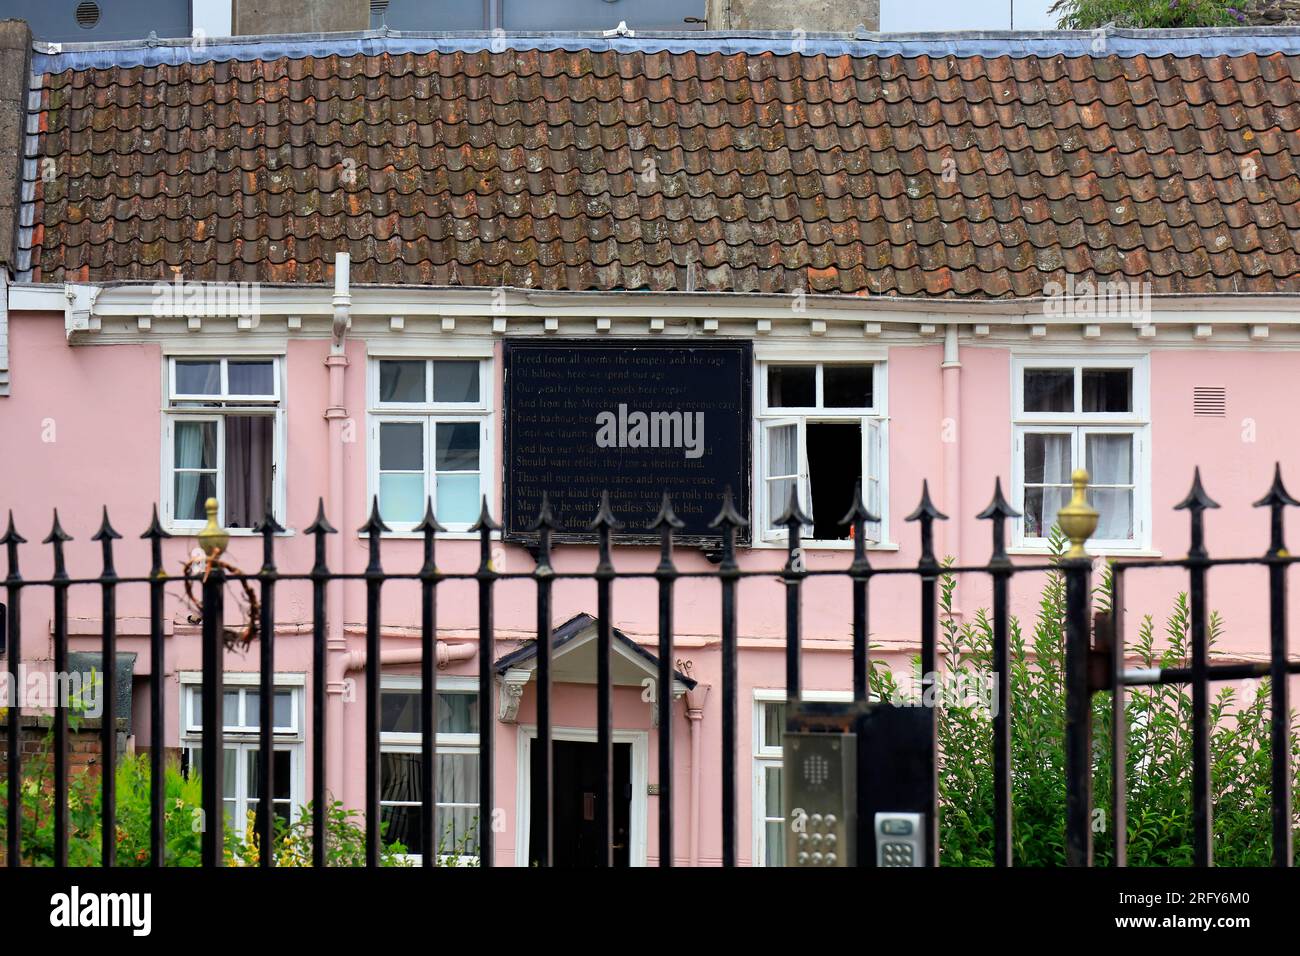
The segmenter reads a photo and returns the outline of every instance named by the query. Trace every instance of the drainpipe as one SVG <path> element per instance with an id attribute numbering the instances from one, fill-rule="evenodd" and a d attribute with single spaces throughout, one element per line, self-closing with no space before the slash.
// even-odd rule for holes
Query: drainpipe
<path id="1" fill-rule="evenodd" d="M 478 648 L 476 644 L 469 642 L 451 644 L 439 641 L 436 646 L 436 660 L 438 668 L 444 668 L 454 661 L 472 660 L 476 656 Z M 422 660 L 422 648 L 397 648 L 381 650 L 381 665 L 417 664 Z M 348 651 L 344 656 L 346 672 L 363 670 L 367 662 L 367 653 L 365 649 Z"/>
<path id="2" fill-rule="evenodd" d="M 347 418 L 345 385 L 348 362 L 345 350 L 345 340 L 350 321 L 350 256 L 346 253 L 336 253 L 332 340 L 325 364 L 328 371 L 328 403 L 323 414 L 328 427 L 328 517 L 340 532 L 329 537 L 330 567 L 337 573 L 347 573 L 345 541 L 352 521 L 347 517 L 344 460 L 344 430 Z M 344 800 L 346 726 L 344 719 L 344 704 L 347 687 L 347 642 L 343 626 L 346 619 L 345 582 L 337 582 L 329 589 L 327 609 L 329 661 L 327 679 L 327 729 L 330 758 L 327 763 L 327 788 L 334 799 Z"/>
<path id="3" fill-rule="evenodd" d="M 952 556 L 961 564 L 961 528 L 965 513 L 961 491 L 961 408 L 960 373 L 961 367 L 957 324 L 948 324 L 945 328 L 943 360 L 941 367 L 944 422 L 941 431 L 944 483 L 944 508 L 950 519 L 942 524 L 944 553 L 939 557 Z M 953 593 L 953 609 L 960 614 L 960 575 Z"/>
<path id="4" fill-rule="evenodd" d="M 691 867 L 698 867 L 700 862 L 701 804 L 702 770 L 702 741 L 701 724 L 710 684 L 698 684 L 695 688 L 686 692 L 686 715 L 690 723 L 691 762 L 689 796 L 689 859 Z"/>

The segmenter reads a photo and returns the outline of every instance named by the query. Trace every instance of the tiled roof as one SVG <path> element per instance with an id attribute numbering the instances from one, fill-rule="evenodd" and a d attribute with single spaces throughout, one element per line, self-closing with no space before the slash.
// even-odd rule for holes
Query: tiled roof
<path id="1" fill-rule="evenodd" d="M 1239 55 L 901 55 L 588 49 L 525 49 L 308 55 L 310 43 L 273 57 L 150 65 L 60 66 L 58 57 L 44 58 L 28 183 L 29 278 L 42 281 L 170 278 L 175 266 L 190 280 L 328 282 L 335 251 L 352 253 L 352 282 L 559 289 L 704 290 L 977 297 L 1035 296 L 1053 279 L 1145 280 L 1156 293 L 1300 292 L 1300 53 L 1262 52 Z"/>

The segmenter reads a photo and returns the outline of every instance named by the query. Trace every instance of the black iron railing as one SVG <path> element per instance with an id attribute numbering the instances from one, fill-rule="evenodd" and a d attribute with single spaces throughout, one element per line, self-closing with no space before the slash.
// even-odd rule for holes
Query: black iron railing
<path id="1" fill-rule="evenodd" d="M 531 580 L 536 584 L 538 802 L 533 814 L 538 860 L 545 867 L 553 864 L 552 588 L 560 578 L 593 581 L 597 592 L 597 739 L 601 757 L 597 813 L 604 865 L 612 865 L 614 788 L 612 683 L 613 582 L 625 579 L 655 581 L 658 592 L 659 865 L 671 866 L 674 858 L 672 694 L 674 586 L 681 579 L 718 580 L 720 587 L 722 731 L 722 863 L 737 864 L 738 583 L 745 578 L 772 578 L 771 571 L 743 571 L 736 558 L 736 533 L 747 524 L 728 492 L 713 523 L 721 538 L 720 562 L 712 571 L 680 572 L 673 560 L 674 532 L 682 526 L 667 495 L 648 530 L 661 535 L 660 561 L 651 572 L 618 572 L 613 562 L 613 534 L 622 528 L 605 494 L 587 531 L 596 537 L 598 561 L 590 572 L 557 572 L 552 565 L 552 534 L 560 530 L 545 497 L 534 525 L 536 568 L 507 574 L 493 567 L 491 537 L 499 528 L 484 502 L 475 530 L 481 543 L 479 567 L 468 573 L 442 572 L 434 549 L 441 529 L 429 504 L 417 529 L 423 538 L 423 565 L 415 572 L 385 572 L 380 559 L 384 526 L 376 502 L 362 531 L 368 535 L 369 561 L 363 573 L 335 573 L 326 566 L 326 537 L 335 533 L 321 505 L 306 533 L 314 538 L 314 564 L 307 574 L 282 573 L 275 564 L 274 537 L 281 529 L 270 516 L 255 529 L 263 536 L 263 566 L 255 573 L 238 572 L 220 559 L 227 540 L 213 520 L 199 537 L 209 557 L 187 572 L 187 585 L 201 580 L 203 865 L 220 866 L 224 854 L 222 670 L 225 589 L 232 581 L 257 591 L 260 681 L 258 841 L 270 848 L 273 838 L 272 786 L 276 584 L 308 581 L 312 591 L 312 861 L 326 865 L 326 738 L 326 722 L 327 590 L 345 581 L 364 582 L 366 593 L 365 831 L 367 864 L 380 861 L 380 605 L 385 583 L 405 579 L 419 584 L 421 648 L 421 853 L 425 866 L 435 862 L 437 596 L 441 583 L 457 580 L 476 582 L 479 608 L 480 865 L 493 865 L 494 588 L 499 581 Z M 919 527 L 920 557 L 916 566 L 875 568 L 867 558 L 866 525 L 873 520 L 858 493 L 841 523 L 852 528 L 853 556 L 848 568 L 809 570 L 803 560 L 801 531 L 809 522 L 794 493 L 775 525 L 787 528 L 787 559 L 779 574 L 786 596 L 786 688 L 791 703 L 800 701 L 802 587 L 810 577 L 848 577 L 852 593 L 852 683 L 854 702 L 868 702 L 870 594 L 876 578 L 913 577 L 920 579 L 920 670 L 926 683 L 937 676 L 938 584 L 944 574 L 987 575 L 992 583 L 993 673 L 1009 674 L 1009 590 L 1015 576 L 1059 570 L 1066 580 L 1066 858 L 1072 866 L 1092 864 L 1092 695 L 1112 690 L 1116 864 L 1125 865 L 1125 686 L 1190 682 L 1193 694 L 1194 832 L 1196 864 L 1212 864 L 1208 682 L 1261 676 L 1271 678 L 1273 863 L 1289 867 L 1293 855 L 1287 678 L 1300 670 L 1287 649 L 1286 572 L 1294 562 L 1283 542 L 1283 510 L 1299 503 L 1286 492 L 1279 473 L 1259 506 L 1271 509 L 1271 546 L 1261 558 L 1211 559 L 1204 544 L 1203 512 L 1217 506 L 1203 490 L 1198 472 L 1188 497 L 1178 506 L 1191 514 L 1191 544 L 1186 559 L 1113 562 L 1113 612 L 1094 635 L 1091 598 L 1092 560 L 1082 548 L 1098 519 L 1084 498 L 1086 475 L 1078 472 L 1073 500 L 1058 518 L 1074 547 L 1060 560 L 1013 564 L 1006 551 L 1006 522 L 1019 516 L 996 483 L 992 501 L 977 517 L 991 522 L 991 555 L 985 565 L 944 566 L 934 552 L 934 524 L 945 519 L 923 485 L 921 504 L 905 519 Z M 163 531 L 156 510 L 147 532 L 152 559 L 147 577 L 121 577 L 114 567 L 113 542 L 119 538 L 106 513 L 93 539 L 101 544 L 103 568 L 98 577 L 74 579 L 67 572 L 63 548 L 70 539 L 56 516 L 45 542 L 53 551 L 54 572 L 48 580 L 25 580 L 20 573 L 20 536 L 10 515 L 7 532 L 8 667 L 16 687 L 22 652 L 21 610 L 24 596 L 36 588 L 52 589 L 54 669 L 66 672 L 68 661 L 68 591 L 74 586 L 102 589 L 104 690 L 111 709 L 114 698 L 117 588 L 147 584 L 150 597 L 151 863 L 164 866 L 164 598 Z M 1123 597 L 1126 580 L 1140 570 L 1158 567 L 1188 570 L 1191 608 L 1192 667 L 1145 671 L 1125 667 Z M 1269 663 L 1210 665 L 1208 655 L 1205 577 L 1210 567 L 1259 564 L 1268 567 L 1271 635 Z M 992 722 L 995 793 L 995 863 L 1003 867 L 1013 862 L 1010 681 L 999 678 Z M 54 864 L 68 860 L 68 728 L 66 707 L 53 710 Z M 7 865 L 22 865 L 20 701 L 9 709 Z M 113 768 L 116 721 L 106 718 L 103 726 L 102 862 L 114 866 L 116 815 Z M 925 839 L 927 862 L 938 861 L 937 777 L 931 781 Z M 262 852 L 259 865 L 274 866 L 274 853 Z M 932 716 L 929 747 L 938 752 Z"/>

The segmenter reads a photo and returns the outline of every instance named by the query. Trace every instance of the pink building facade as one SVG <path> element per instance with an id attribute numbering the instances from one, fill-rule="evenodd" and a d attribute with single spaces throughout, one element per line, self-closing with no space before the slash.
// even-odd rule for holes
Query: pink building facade
<path id="1" fill-rule="evenodd" d="M 338 533 L 327 540 L 329 569 L 357 575 L 369 561 L 364 525 L 374 498 L 392 531 L 381 540 L 384 570 L 414 573 L 423 561 L 417 522 L 427 495 L 448 531 L 438 537 L 438 567 L 459 573 L 479 566 L 478 502 L 500 518 L 514 467 L 507 457 L 507 344 L 704 346 L 723 341 L 747 346 L 748 455 L 733 476 L 750 504 L 740 567 L 772 574 L 739 585 L 739 842 L 741 863 L 778 864 L 780 743 L 775 734 L 785 696 L 784 542 L 772 525 L 792 486 L 815 518 L 802 552 L 808 569 L 848 566 L 853 546 L 825 515 L 848 510 L 822 490 L 859 479 L 877 517 L 867 548 L 874 567 L 915 566 L 920 556 L 916 525 L 906 522 L 925 482 L 948 520 L 937 525 L 936 552 L 966 565 L 989 559 L 989 524 L 976 518 L 999 481 L 1018 510 L 1009 549 L 1017 561 L 1039 561 L 1074 468 L 1089 468 L 1101 522 L 1090 551 L 1099 556 L 1179 557 L 1187 551 L 1187 516 L 1174 512 L 1197 468 L 1220 509 L 1206 515 L 1208 545 L 1216 555 L 1262 553 L 1269 516 L 1255 507 L 1279 461 L 1284 476 L 1300 476 L 1300 449 L 1285 389 L 1300 363 L 1293 263 L 1300 249 L 1292 199 L 1280 230 L 1292 245 L 1275 253 L 1272 288 L 1212 286 L 1133 271 L 1149 298 L 1135 309 L 1064 310 L 1042 282 L 1062 279 L 1062 265 L 1038 271 L 1039 289 L 1005 296 L 861 288 L 811 286 L 830 267 L 810 260 L 800 283 L 781 290 L 724 283 L 704 252 L 700 287 L 525 288 L 522 282 L 388 282 L 364 241 L 347 239 L 295 279 L 270 266 L 215 274 L 192 257 L 164 276 L 147 254 L 154 227 L 142 220 L 108 241 L 121 255 L 52 267 L 55 232 L 71 246 L 96 191 L 75 200 L 34 182 L 44 239 L 28 235 L 27 263 L 6 287 L 9 394 L 0 399 L 0 501 L 23 536 L 40 542 L 57 506 L 74 579 L 99 573 L 99 549 L 90 542 L 105 507 L 120 532 L 116 559 L 121 573 L 144 573 L 149 543 L 136 537 L 158 502 L 167 571 L 175 575 L 194 548 L 204 498 L 218 497 L 234 564 L 251 572 L 261 564 L 261 541 L 250 529 L 267 502 L 284 531 L 275 538 L 281 571 L 309 571 L 318 503 Z M 676 863 L 714 865 L 721 859 L 720 607 L 716 583 L 681 580 L 675 592 L 675 780 L 658 780 L 656 719 L 645 692 L 658 636 L 656 590 L 646 579 L 614 583 L 616 768 L 627 799 L 616 817 L 622 859 L 635 866 L 657 864 L 657 800 L 674 801 Z M 526 651 L 537 634 L 533 583 L 505 580 L 495 590 L 494 725 L 478 725 L 478 607 L 474 581 L 447 581 L 438 587 L 440 825 L 472 843 L 479 741 L 495 736 L 496 864 L 529 865 L 536 687 Z M 311 670 L 311 592 L 306 582 L 282 584 L 277 597 L 277 736 L 285 753 L 274 794 L 288 808 L 310 793 L 310 690 L 324 680 L 329 694 L 328 791 L 352 806 L 364 804 L 365 585 L 356 581 L 330 585 L 328 672 Z M 169 589 L 166 673 L 149 673 L 147 589 L 124 587 L 118 601 L 119 653 L 136 652 L 133 733 L 138 748 L 197 746 L 198 634 L 177 585 Z M 555 585 L 557 767 L 575 834 L 587 818 L 584 744 L 595 740 L 594 585 L 562 580 Z M 410 838 L 418 808 L 399 784 L 418 752 L 419 594 L 416 582 L 392 581 L 382 591 L 385 805 L 392 832 Z M 804 585 L 803 690 L 807 698 L 845 699 L 850 687 L 850 582 L 823 578 Z M 105 69 L 48 56 L 31 149 L 76 165 L 76 115 L 125 124 L 129 108 L 86 93 Z M 1234 660 L 1267 660 L 1264 570 L 1218 569 L 1210 580 L 1210 603 L 1225 619 L 1220 653 Z M 227 653 L 227 743 L 236 753 L 227 804 L 238 819 L 252 806 L 257 653 Z M 919 645 L 918 584 L 901 578 L 872 586 L 871 653 L 904 672 Z M 32 591 L 23 604 L 23 655 L 35 667 L 51 666 L 49 596 Z M 1129 616 L 1164 615 L 1186 582 L 1172 572 L 1140 579 L 1126 596 Z M 96 652 L 102 627 L 96 587 L 71 589 L 72 649 Z M 831 69 L 807 73 L 809 103 L 823 86 L 870 117 L 875 98 Z M 531 572 L 535 559 L 522 542 L 494 536 L 491 561 L 498 572 Z M 151 741 L 145 689 L 155 679 L 167 690 L 167 737 Z M 652 544 L 617 544 L 617 569 L 651 571 L 660 557 Z M 591 570 L 597 558 L 592 542 L 557 545 L 556 570 Z M 962 580 L 955 601 L 963 617 L 989 605 L 987 579 Z M 1229 56 L 1194 67 L 1250 101 L 1254 80 L 1227 80 Z M 22 575 L 42 579 L 52 571 L 49 547 L 22 546 Z M 876 86 L 911 76 L 911 103 L 921 108 L 924 72 L 908 61 Z M 1013 612 L 1029 620 L 1038 598 L 1027 577 L 1013 588 Z M 712 569 L 708 548 L 679 547 L 680 571 Z M 699 68 L 765 89 L 755 65 Z M 1120 228 L 1138 185 L 1099 204 Z M 318 60 L 320 91 L 350 88 L 359 73 L 330 73 Z M 687 53 L 647 82 L 682 85 Z M 1030 81 L 989 58 L 986 82 Z M 1066 184 L 1086 206 L 1097 193 L 1083 172 Z M 257 302 L 225 298 L 232 282 L 248 280 Z M 1010 176 L 1028 207 L 1037 172 Z M 247 186 L 264 207 L 276 188 L 262 180 Z M 70 121 L 51 105 L 60 91 L 76 105 Z M 1134 91 L 1153 82 L 1120 62 Z M 1279 196 L 1297 185 L 1294 169 L 1272 185 Z M 172 169 L 163 184 L 198 189 Z M 109 173 L 85 167 L 80 189 Z M 1082 273 L 1099 279 L 1102 250 Z M 842 172 L 819 173 L 828 194 Z M 890 176 L 877 170 L 876 193 L 886 194 Z M 1016 119 L 1001 116 L 1003 135 L 1015 136 Z M 453 213 L 488 223 L 486 210 Z M 1171 99 L 1162 129 L 1181 113 Z M 303 213 L 307 233 L 326 223 Z"/>

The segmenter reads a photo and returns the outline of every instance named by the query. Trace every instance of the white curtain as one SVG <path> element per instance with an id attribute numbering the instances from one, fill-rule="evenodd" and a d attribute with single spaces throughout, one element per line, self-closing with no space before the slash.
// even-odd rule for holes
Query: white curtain
<path id="1" fill-rule="evenodd" d="M 767 426 L 767 437 L 769 514 L 772 521 L 783 514 L 789 501 L 791 490 L 796 485 L 798 469 L 797 424 L 790 424 Z"/>
<path id="2" fill-rule="evenodd" d="M 1091 505 L 1100 513 L 1099 522 L 1094 537 L 1098 539 L 1125 540 L 1133 536 L 1132 435 L 1095 433 L 1086 435 L 1086 466 L 1089 472 Z"/>
<path id="3" fill-rule="evenodd" d="M 198 469 L 215 466 L 215 461 L 205 460 L 205 447 L 214 445 L 209 433 L 216 428 L 214 423 L 198 421 L 176 421 L 175 426 L 175 446 L 174 453 L 176 469 Z M 204 476 L 200 472 L 191 470 L 178 471 L 175 476 L 175 516 L 177 520 L 198 520 L 204 517 L 204 495 L 201 489 L 201 480 Z"/>

